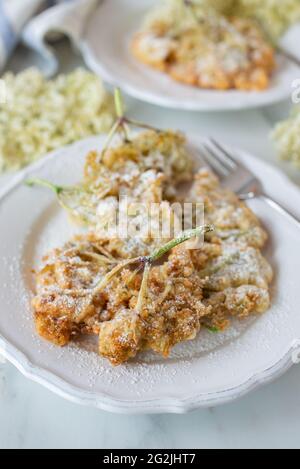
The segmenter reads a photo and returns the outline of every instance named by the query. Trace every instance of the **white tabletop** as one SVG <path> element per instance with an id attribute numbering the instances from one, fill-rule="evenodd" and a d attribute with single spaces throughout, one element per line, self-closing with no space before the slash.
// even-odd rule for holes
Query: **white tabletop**
<path id="1" fill-rule="evenodd" d="M 300 368 L 296 366 L 275 382 L 231 404 L 221 407 L 198 411 L 187 415 L 126 416 L 110 414 L 97 410 L 78 406 L 66 401 L 40 386 L 26 379 L 9 363 L 0 363 L 0 448 L 148 448 L 300 448 Z M 279 165 L 296 182 L 300 185 L 300 173 L 288 165 L 278 162 L 273 146 L 269 138 L 270 131 L 275 122 L 286 117 L 290 106 L 289 102 L 274 106 L 267 109 L 230 113 L 206 114 L 170 111 L 128 99 L 128 112 L 135 117 L 156 125 L 168 128 L 176 128 L 202 135 L 212 135 L 242 148 L 274 164 Z M 39 64 L 38 58 L 23 49 L 19 49 L 8 66 L 10 70 L 18 71 L 33 64 Z M 67 45 L 63 43 L 56 48 L 63 64 L 62 71 L 70 71 L 74 66 L 82 64 L 80 58 L 74 56 Z"/>

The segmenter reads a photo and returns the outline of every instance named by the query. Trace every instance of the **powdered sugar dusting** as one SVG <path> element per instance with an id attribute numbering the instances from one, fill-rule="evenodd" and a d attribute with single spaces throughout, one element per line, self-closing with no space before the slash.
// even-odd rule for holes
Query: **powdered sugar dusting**
<path id="1" fill-rule="evenodd" d="M 142 353 L 138 359 L 115 369 L 95 352 L 95 342 L 91 340 L 73 344 L 63 349 L 58 348 L 40 339 L 34 330 L 30 301 L 34 285 L 31 270 L 33 265 L 40 265 L 41 257 L 52 247 L 61 245 L 70 235 L 65 213 L 52 206 L 52 195 L 46 196 L 40 191 L 38 198 L 35 191 L 23 193 L 25 189 L 19 187 L 5 200 L 0 201 L 0 217 L 7 221 L 1 228 L 0 262 L 0 334 L 9 343 L 24 353 L 35 367 L 36 376 L 50 372 L 46 379 L 57 387 L 63 387 L 71 395 L 72 391 L 68 384 L 99 397 L 108 396 L 114 399 L 141 402 L 146 400 L 173 396 L 184 399 L 191 396 L 230 389 L 246 381 L 260 370 L 264 370 L 279 360 L 295 340 L 300 329 L 300 319 L 297 307 L 300 301 L 296 262 L 298 235 L 276 219 L 262 206 L 258 205 L 259 213 L 273 234 L 271 258 L 274 266 L 279 265 L 272 295 L 272 308 L 264 315 L 250 322 L 236 322 L 225 334 L 214 334 L 203 330 L 195 341 L 179 345 L 166 360 L 151 353 Z M 73 170 L 77 151 L 71 151 L 51 165 L 52 176 Z M 41 170 L 41 177 L 47 176 Z M 0 339 L 1 348 L 4 342 Z"/>
<path id="2" fill-rule="evenodd" d="M 63 212 L 50 206 L 47 217 L 42 216 L 42 220 L 37 223 L 39 230 L 28 233 L 23 244 L 18 246 L 18 255 L 13 258 L 7 257 L 2 258 L 3 265 L 7 267 L 9 272 L 8 283 L 17 291 L 21 292 L 23 320 L 18 322 L 17 328 L 24 334 L 30 334 L 32 342 L 32 349 L 34 354 L 46 367 L 55 361 L 59 363 L 64 375 L 69 377 L 69 381 L 83 381 L 89 389 L 93 389 L 104 386 L 114 388 L 118 383 L 122 383 L 122 387 L 130 392 L 134 391 L 136 398 L 150 392 L 155 392 L 156 387 L 162 382 L 171 385 L 175 384 L 179 376 L 183 377 L 196 383 L 197 379 L 193 371 L 195 362 L 203 356 L 209 356 L 217 349 L 238 338 L 254 319 L 243 322 L 236 321 L 231 329 L 217 335 L 203 329 L 195 340 L 178 345 L 171 353 L 170 357 L 166 359 L 152 352 L 141 353 L 139 357 L 126 365 L 114 368 L 97 353 L 97 338 L 88 337 L 60 349 L 41 340 L 34 331 L 30 302 L 33 292 L 33 273 L 28 269 L 30 265 L 39 265 L 42 257 L 51 247 L 62 245 L 70 235 L 70 229 Z"/>

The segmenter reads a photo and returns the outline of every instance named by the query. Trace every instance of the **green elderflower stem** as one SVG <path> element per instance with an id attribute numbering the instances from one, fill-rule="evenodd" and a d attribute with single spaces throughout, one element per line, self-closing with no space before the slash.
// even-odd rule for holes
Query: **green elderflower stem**
<path id="1" fill-rule="evenodd" d="M 181 233 L 178 237 L 173 239 L 163 246 L 157 249 L 147 258 L 148 262 L 152 263 L 158 260 L 163 256 L 169 251 L 178 245 L 195 237 L 203 235 L 206 233 L 214 231 L 214 227 L 211 225 L 204 225 L 191 230 L 187 230 Z"/>
<path id="2" fill-rule="evenodd" d="M 29 187 L 40 186 L 45 187 L 53 191 L 57 196 L 66 189 L 65 187 L 56 185 L 46 180 L 38 178 L 32 178 L 27 180 L 26 180 L 25 184 Z"/>
<path id="3" fill-rule="evenodd" d="M 168 252 L 175 247 L 195 237 L 203 235 L 206 233 L 214 231 L 214 227 L 211 225 L 203 225 L 205 226 L 200 226 L 194 229 L 184 231 L 180 235 L 159 248 L 155 250 L 152 254 L 148 256 L 140 257 L 123 261 L 118 265 L 102 279 L 100 283 L 95 287 L 95 293 L 98 293 L 105 288 L 111 279 L 116 275 L 124 268 L 128 266 L 133 264 L 137 264 L 144 265 L 144 269 L 148 270 L 148 267 L 151 266 Z"/>
<path id="4" fill-rule="evenodd" d="M 108 285 L 111 280 L 125 268 L 138 263 L 138 271 L 142 266 L 143 270 L 142 282 L 137 301 L 136 309 L 137 317 L 140 317 L 145 301 L 147 294 L 147 287 L 151 268 L 154 263 L 175 247 L 195 237 L 214 231 L 214 227 L 211 225 L 203 225 L 205 226 L 200 226 L 194 229 L 184 231 L 179 236 L 157 249 L 149 256 L 145 256 L 124 260 L 114 267 L 111 271 L 107 273 L 95 287 L 92 293 L 90 301 L 88 305 L 86 305 L 77 318 L 77 322 L 82 322 L 88 313 L 88 308 L 97 294 L 101 293 Z"/>

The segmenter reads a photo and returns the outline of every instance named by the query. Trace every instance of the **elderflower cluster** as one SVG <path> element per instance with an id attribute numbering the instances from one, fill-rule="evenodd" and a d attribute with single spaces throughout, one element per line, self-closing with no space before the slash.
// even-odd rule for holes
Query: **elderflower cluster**
<path id="1" fill-rule="evenodd" d="M 17 75 L 6 73 L 2 79 L 2 88 L 6 90 L 5 102 L 0 103 L 0 172 L 8 170 L 16 170 L 33 162 L 48 152 L 86 137 L 108 131 L 114 121 L 114 112 L 112 96 L 105 90 L 101 80 L 95 75 L 80 68 L 68 75 L 60 75 L 52 80 L 47 80 L 36 68 L 31 68 Z"/>

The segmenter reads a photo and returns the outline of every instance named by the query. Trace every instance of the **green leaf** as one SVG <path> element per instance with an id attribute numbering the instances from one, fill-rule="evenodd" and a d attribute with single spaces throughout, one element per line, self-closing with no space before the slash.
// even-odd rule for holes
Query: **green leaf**
<path id="1" fill-rule="evenodd" d="M 205 326 L 208 331 L 215 334 L 215 333 L 219 333 L 220 331 L 220 329 L 214 326 Z"/>
<path id="2" fill-rule="evenodd" d="M 124 117 L 124 105 L 123 100 L 120 89 L 118 88 L 116 88 L 114 92 L 115 105 L 117 117 L 120 119 Z"/>

